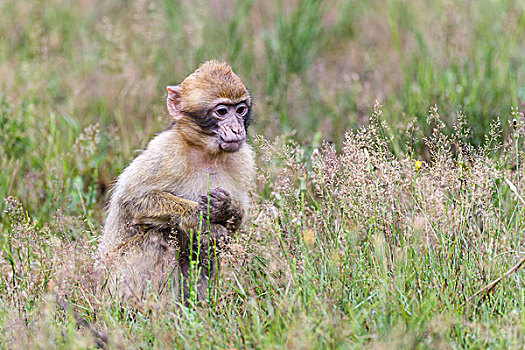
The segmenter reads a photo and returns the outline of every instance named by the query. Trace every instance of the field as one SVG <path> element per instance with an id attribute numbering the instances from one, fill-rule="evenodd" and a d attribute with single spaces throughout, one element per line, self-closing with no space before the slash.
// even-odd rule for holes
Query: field
<path id="1" fill-rule="evenodd" d="M 373 348 L 456 349 L 524 349 L 525 345 L 525 146 L 525 2 L 518 0 L 371 0 L 237 0 L 111 0 L 1 0 L 0 9 L 0 347 L 4 348 L 94 348 L 105 343 L 108 348 L 335 349 Z M 205 60 L 214 58 L 226 59 L 246 82 L 256 102 L 250 140 L 257 154 L 258 173 L 249 220 L 227 249 L 216 292 L 205 305 L 187 307 L 174 300 L 166 306 L 152 296 L 141 312 L 101 293 L 95 281 L 93 264 L 112 183 L 151 138 L 170 123 L 165 111 L 165 86 L 179 82 Z"/>

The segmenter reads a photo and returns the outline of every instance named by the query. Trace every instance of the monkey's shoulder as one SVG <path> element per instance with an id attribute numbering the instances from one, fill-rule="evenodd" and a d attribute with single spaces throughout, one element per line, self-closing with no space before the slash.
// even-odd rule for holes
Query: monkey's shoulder
<path id="1" fill-rule="evenodd" d="M 183 166 L 183 162 L 178 162 L 176 158 L 170 160 L 166 159 L 169 152 L 166 148 L 174 147 L 164 140 L 165 135 L 159 134 L 151 140 L 146 148 L 136 157 L 131 162 L 122 172 L 119 176 L 115 185 L 113 196 L 119 198 L 131 197 L 149 190 L 160 189 L 164 186 L 162 183 L 164 179 L 169 178 L 176 179 L 178 175 L 184 172 Z"/>

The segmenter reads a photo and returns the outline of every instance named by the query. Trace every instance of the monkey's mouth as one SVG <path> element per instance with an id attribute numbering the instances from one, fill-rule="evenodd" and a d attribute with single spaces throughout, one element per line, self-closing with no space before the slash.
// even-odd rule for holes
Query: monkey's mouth
<path id="1" fill-rule="evenodd" d="M 242 140 L 228 141 L 221 140 L 220 145 L 221 150 L 228 152 L 235 152 L 239 150 L 242 146 L 244 142 L 244 139 L 240 139 Z"/>

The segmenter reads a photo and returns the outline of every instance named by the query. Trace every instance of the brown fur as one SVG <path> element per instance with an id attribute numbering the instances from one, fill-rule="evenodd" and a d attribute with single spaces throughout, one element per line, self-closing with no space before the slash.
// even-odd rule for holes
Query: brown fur
<path id="1" fill-rule="evenodd" d="M 238 228 L 247 211 L 254 172 L 254 153 L 245 142 L 237 152 L 220 152 L 216 139 L 210 132 L 197 125 L 192 117 L 180 113 L 174 116 L 175 124 L 154 138 L 147 147 L 121 174 L 114 188 L 108 209 L 108 213 L 99 249 L 98 267 L 103 273 L 110 292 L 118 295 L 125 300 L 141 301 L 149 292 L 166 295 L 166 290 L 177 292 L 183 289 L 185 298 L 190 295 L 189 265 L 191 260 L 199 259 L 200 276 L 196 282 L 198 299 L 204 299 L 209 287 L 207 282 L 215 277 L 219 263 L 211 258 L 216 255 L 215 244 Z M 244 85 L 227 64 L 212 61 L 203 65 L 181 83 L 180 110 L 204 116 L 214 106 L 217 100 L 252 101 Z M 203 202 L 202 196 L 208 193 L 210 206 Z M 201 250 L 198 259 L 190 250 Z M 209 212 L 210 219 L 205 218 Z"/>
<path id="2" fill-rule="evenodd" d="M 248 91 L 240 78 L 234 74 L 230 66 L 224 62 L 212 60 L 207 62 L 189 76 L 180 84 L 182 101 L 180 111 L 195 114 L 210 110 L 215 106 L 217 100 L 225 99 L 235 103 L 242 101 L 246 101 L 249 106 L 252 102 Z"/>

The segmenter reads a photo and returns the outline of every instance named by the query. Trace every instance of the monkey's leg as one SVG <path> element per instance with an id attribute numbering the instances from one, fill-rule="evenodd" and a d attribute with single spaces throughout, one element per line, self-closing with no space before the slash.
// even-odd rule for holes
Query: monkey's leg
<path id="1" fill-rule="evenodd" d="M 211 285 L 215 282 L 216 276 L 220 266 L 219 259 L 219 255 L 224 241 L 228 238 L 229 232 L 223 225 L 217 224 L 211 224 L 208 230 L 200 235 L 198 234 L 192 238 L 191 251 L 187 251 L 181 252 L 179 259 L 183 282 L 183 292 L 184 300 L 188 301 L 191 296 L 196 297 L 197 301 L 204 301 L 210 295 Z"/>
<path id="2" fill-rule="evenodd" d="M 191 289 L 196 290 L 198 300 L 202 300 L 208 291 L 209 281 L 215 277 L 218 266 L 217 259 L 217 243 L 227 237 L 229 232 L 223 225 L 215 223 L 207 223 L 216 221 L 215 215 L 220 215 L 220 211 L 211 212 L 209 220 L 204 219 L 201 210 L 201 205 L 195 202 L 183 199 L 166 192 L 152 191 L 126 204 L 126 208 L 135 227 L 142 225 L 148 225 L 158 230 L 174 227 L 178 229 L 178 244 L 180 251 L 179 264 L 183 278 L 183 294 L 186 299 L 190 296 Z M 144 273 L 143 278 L 148 276 L 148 269 L 143 269 Z M 228 201 L 229 207 L 231 202 L 228 194 Z M 192 285 L 192 279 L 196 283 Z"/>
<path id="3" fill-rule="evenodd" d="M 118 284 L 117 287 L 119 294 L 123 300 L 127 300 L 132 303 L 137 302 L 141 302 L 148 294 L 152 293 L 156 295 L 163 294 L 170 286 L 167 284 L 172 283 L 174 291 L 178 291 L 178 286 L 177 258 L 176 249 L 174 245 L 169 243 L 167 239 L 167 234 L 161 230 L 152 229 L 143 234 L 140 239 L 125 247 L 123 251 L 117 266 L 116 275 Z"/>

